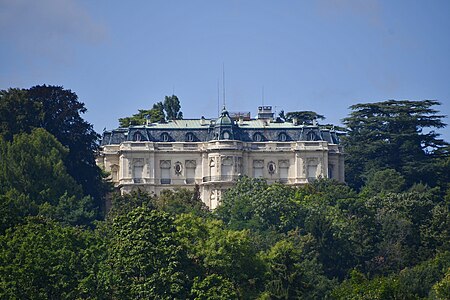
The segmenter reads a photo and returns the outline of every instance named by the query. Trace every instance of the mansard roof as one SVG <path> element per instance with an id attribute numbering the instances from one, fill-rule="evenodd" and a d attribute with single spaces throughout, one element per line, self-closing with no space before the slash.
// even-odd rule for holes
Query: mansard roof
<path id="1" fill-rule="evenodd" d="M 258 142 L 275 141 L 279 142 L 300 141 L 326 141 L 332 144 L 339 144 L 339 139 L 338 135 L 334 130 L 324 129 L 316 125 L 297 125 L 291 122 L 271 122 L 267 119 L 256 119 L 235 121 L 230 118 L 230 123 L 221 117 L 230 117 L 225 110 L 227 116 L 222 116 L 218 119 L 192 119 L 174 120 L 163 123 L 153 123 L 146 125 L 133 126 L 126 128 L 120 128 L 109 131 L 104 131 L 102 138 L 101 145 L 119 144 L 128 141 L 174 142 L 203 142 L 220 139 L 224 139 L 223 134 L 218 134 L 218 128 L 221 128 L 222 133 L 229 128 L 233 131 L 230 139 L 239 140 L 245 142 Z"/>

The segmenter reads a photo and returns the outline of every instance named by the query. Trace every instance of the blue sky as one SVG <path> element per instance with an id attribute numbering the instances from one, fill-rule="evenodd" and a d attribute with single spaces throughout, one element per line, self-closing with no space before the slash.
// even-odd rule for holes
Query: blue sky
<path id="1" fill-rule="evenodd" d="M 339 124 L 341 119 L 348 115 L 350 105 L 365 102 L 374 102 L 392 99 L 435 99 L 442 102 L 440 109 L 443 114 L 450 115 L 450 1 L 407 1 L 339 0 L 299 1 L 232 0 L 214 1 L 150 1 L 0 0 L 0 89 L 15 87 L 27 88 L 37 84 L 61 85 L 76 92 L 89 111 L 85 116 L 100 133 L 104 127 L 110 129 L 118 126 L 117 118 L 134 114 L 139 108 L 149 108 L 157 101 L 174 92 L 181 100 L 185 118 L 213 117 L 217 115 L 218 81 L 222 92 L 222 66 L 225 65 L 226 102 L 229 111 L 251 111 L 254 117 L 258 105 L 262 104 L 262 89 L 264 85 L 264 103 L 273 106 L 278 111 L 313 110 L 327 117 L 326 122 Z M 449 128 L 439 130 L 450 141 Z"/>

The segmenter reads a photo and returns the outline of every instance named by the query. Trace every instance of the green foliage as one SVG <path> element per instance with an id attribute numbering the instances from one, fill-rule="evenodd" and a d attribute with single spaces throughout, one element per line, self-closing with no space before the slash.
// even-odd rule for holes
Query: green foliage
<path id="1" fill-rule="evenodd" d="M 2 226 L 3 230 L 21 222 L 25 216 L 41 214 L 69 224 L 78 225 L 88 225 L 98 217 L 94 199 L 89 196 L 82 197 L 82 188 L 68 173 L 64 163 L 64 159 L 68 153 L 67 149 L 60 144 L 58 140 L 44 129 L 38 127 L 29 134 L 23 133 L 15 135 L 13 142 L 0 142 L 2 156 L 0 160 L 0 195 L 3 193 L 0 213 L 5 221 Z"/>
<path id="2" fill-rule="evenodd" d="M 187 276 L 183 271 L 186 257 L 181 246 L 174 236 L 175 228 L 173 221 L 168 214 L 150 209 L 146 207 L 138 207 L 126 214 L 117 216 L 112 223 L 110 237 L 108 241 L 108 254 L 106 276 L 109 283 L 109 292 L 112 298 L 127 299 L 145 298 L 150 299 L 185 299 L 189 289 Z"/>
<path id="3" fill-rule="evenodd" d="M 66 193 L 77 196 L 81 195 L 81 187 L 77 185 L 75 180 L 68 174 L 63 161 L 68 152 L 53 136 L 43 129 L 34 129 L 31 134 L 21 134 L 15 135 L 14 140 L 10 143 L 2 144 L 6 149 L 2 151 L 4 154 L 1 159 L 1 167 L 0 180 L 2 183 L 2 194 L 11 189 L 15 189 L 19 192 L 29 196 L 33 200 L 40 204 L 46 201 L 55 201 L 60 197 Z"/>
<path id="4" fill-rule="evenodd" d="M 196 300 L 224 300 L 239 299 L 235 289 L 232 283 L 227 279 L 221 276 L 216 274 L 206 276 L 202 281 L 199 277 L 195 278 L 191 292 L 191 297 Z"/>
<path id="5" fill-rule="evenodd" d="M 39 122 L 43 117 L 42 103 L 30 101 L 27 96 L 27 91 L 22 89 L 11 89 L 7 90 L 0 90 L 0 137 L 10 142 L 13 139 L 13 135 L 19 133 L 30 133 L 33 128 L 39 127 Z"/>
<path id="6" fill-rule="evenodd" d="M 372 269 L 381 272 L 387 272 L 401 269 L 408 266 L 412 266 L 422 260 L 427 259 L 434 254 L 435 249 L 430 249 L 425 246 L 426 239 L 426 235 L 423 231 L 429 226 L 434 205 L 433 200 L 430 195 L 412 192 L 413 193 L 392 194 L 371 198 L 367 205 L 375 212 L 375 216 L 379 230 L 380 240 L 378 246 L 378 253 L 372 262 Z"/>
<path id="7" fill-rule="evenodd" d="M 120 127 L 126 127 L 140 125 L 146 125 L 147 120 L 152 123 L 157 122 L 161 122 L 165 121 L 166 116 L 165 116 L 163 104 L 162 102 L 158 102 L 153 105 L 152 109 L 147 110 L 139 109 L 137 114 L 135 114 L 130 117 L 120 118 L 119 123 Z"/>
<path id="8" fill-rule="evenodd" d="M 163 104 L 164 110 L 167 116 L 167 120 L 183 119 L 183 115 L 181 111 L 180 112 L 181 107 L 180 102 L 177 96 L 173 95 L 171 96 L 165 96 L 165 99 Z"/>
<path id="9" fill-rule="evenodd" d="M 14 189 L 11 189 L 3 195 L 0 195 L 0 234 L 2 234 L 7 230 L 5 229 L 11 228 L 18 224 L 22 223 L 27 216 L 32 216 L 37 215 L 39 209 L 38 205 L 27 196 L 21 193 Z"/>
<path id="10" fill-rule="evenodd" d="M 368 179 L 362 191 L 361 195 L 365 197 L 369 197 L 377 195 L 381 193 L 399 193 L 404 191 L 405 184 L 405 180 L 403 176 L 398 172 L 393 169 L 384 169 L 386 170 L 374 171 L 368 175 Z"/>
<path id="11" fill-rule="evenodd" d="M 331 281 L 327 279 L 324 275 L 321 267 L 317 260 L 317 253 L 309 251 L 310 244 L 315 242 L 311 236 L 306 236 L 299 238 L 294 236 L 280 241 L 273 246 L 263 256 L 267 265 L 267 269 L 265 288 L 265 295 L 273 299 L 324 299 L 330 289 Z"/>
<path id="12" fill-rule="evenodd" d="M 111 197 L 111 208 L 105 222 L 93 222 L 99 215 L 99 202 L 105 190 L 99 170 L 94 163 L 97 135 L 80 116 L 86 110 L 72 91 L 45 85 L 26 90 L 14 89 L 0 92 L 0 298 L 27 299 L 133 299 L 137 298 L 160 299 L 326 299 L 332 296 L 337 299 L 449 299 L 450 233 L 450 150 L 431 128 L 443 128 L 442 118 L 432 107 L 440 103 L 433 101 L 393 101 L 355 105 L 349 118 L 344 120 L 350 133 L 344 141 L 349 155 L 349 182 L 363 192 L 358 194 L 347 185 L 328 179 L 318 179 L 312 184 L 296 187 L 268 183 L 263 180 L 242 177 L 235 186 L 224 193 L 221 206 L 211 213 L 200 199 L 198 187 L 193 191 L 182 189 L 164 191 L 158 196 L 140 191 Z M 178 97 L 174 95 L 131 117 L 121 119 L 121 127 L 144 123 L 148 115 L 151 123 L 182 118 Z M 308 111 L 288 113 L 286 117 L 296 117 L 307 125 L 324 117 Z"/>
<path id="13" fill-rule="evenodd" d="M 127 214 L 139 207 L 145 207 L 148 209 L 156 209 L 156 197 L 145 192 L 139 190 L 121 195 L 118 193 L 114 193 L 111 198 L 111 207 L 108 213 L 107 218 L 108 220 L 112 220 L 116 217 Z"/>
<path id="14" fill-rule="evenodd" d="M 192 213 L 199 216 L 206 216 L 210 213 L 209 209 L 205 204 L 200 198 L 200 193 L 198 185 L 196 185 L 194 190 L 183 189 L 167 190 L 163 190 L 158 198 L 156 204 L 159 209 L 174 215 L 185 213 Z"/>
<path id="15" fill-rule="evenodd" d="M 286 121 L 292 121 L 293 118 L 297 118 L 299 124 L 312 125 L 314 120 L 324 120 L 325 118 L 324 116 L 312 111 L 296 111 L 294 112 L 290 112 L 286 113 L 285 118 Z M 284 116 L 284 111 L 283 114 Z M 281 114 L 280 117 L 282 116 Z"/>
<path id="16" fill-rule="evenodd" d="M 371 279 L 356 270 L 352 270 L 350 278 L 344 282 L 333 291 L 334 298 L 339 299 L 425 299 L 432 295 L 432 293 L 439 295 L 438 287 L 442 284 L 444 288 L 441 292 L 445 293 L 445 272 L 450 264 L 450 257 L 448 252 L 421 263 L 412 268 L 406 268 L 397 273 L 386 276 L 377 276 Z"/>
<path id="17" fill-rule="evenodd" d="M 403 175 L 408 185 L 421 181 L 432 186 L 436 185 L 435 174 L 438 169 L 435 158 L 441 148 L 446 144 L 432 128 L 442 128 L 446 125 L 442 121 L 443 116 L 436 114 L 439 112 L 431 107 L 441 104 L 434 100 L 413 101 L 404 100 L 400 101 L 388 100 L 384 102 L 361 104 L 351 106 L 352 111 L 349 117 L 343 120 L 348 130 L 348 134 L 342 140 L 347 154 L 346 177 L 349 184 L 359 189 L 363 184 L 363 177 L 371 172 L 391 168 Z"/>
<path id="18" fill-rule="evenodd" d="M 449 299 L 450 299 L 450 269 L 449 267 L 443 279 L 435 284 L 433 287 L 433 291 L 435 295 L 436 299 L 442 300 Z"/>
<path id="19" fill-rule="evenodd" d="M 237 231 L 224 228 L 223 222 L 216 220 L 203 219 L 190 214 L 180 215 L 176 220 L 177 232 L 178 238 L 184 247 L 188 251 L 188 255 L 200 268 L 207 275 L 217 274 L 231 281 L 239 290 L 240 296 L 251 294 L 255 289 L 262 276 L 262 263 L 257 255 L 257 253 L 248 230 Z"/>
<path id="20" fill-rule="evenodd" d="M 130 117 L 119 118 L 119 123 L 120 127 L 128 127 L 138 125 L 145 125 L 148 119 L 149 123 L 162 122 L 178 119 L 182 119 L 184 114 L 180 111 L 181 107 L 180 102 L 177 96 L 174 95 L 170 96 L 165 96 L 164 102 L 158 102 L 154 104 L 152 108 L 147 110 L 143 109 L 139 109 L 137 114 L 135 114 Z"/>
<path id="21" fill-rule="evenodd" d="M 103 293 L 102 287 L 96 284 L 96 272 L 104 251 L 98 238 L 92 231 L 71 227 L 64 227 L 55 222 L 40 218 L 29 218 L 25 224 L 18 226 L 13 229 L 8 229 L 4 236 L 0 236 L 0 298 L 5 299 L 74 299 L 102 297 Z"/>
<path id="22" fill-rule="evenodd" d="M 0 91 L 0 135 L 7 141 L 12 141 L 14 135 L 25 133 L 31 133 L 34 128 L 43 128 L 55 137 L 68 151 L 63 157 L 64 165 L 68 173 L 82 188 L 84 194 L 94 197 L 96 207 L 102 207 L 102 198 L 107 188 L 102 182 L 102 174 L 100 169 L 96 166 L 94 154 L 98 147 L 97 143 L 99 136 L 93 129 L 92 125 L 87 122 L 80 116 L 86 112 L 84 104 L 78 101 L 78 96 L 70 90 L 66 90 L 59 86 L 35 86 L 29 89 L 12 89 Z M 57 189 L 57 183 L 53 184 Z M 19 151 L 26 151 L 24 148 Z"/>
<path id="23" fill-rule="evenodd" d="M 235 187 L 227 191 L 224 196 L 220 207 L 216 210 L 216 214 L 232 228 L 238 229 L 251 228 L 261 230 L 265 230 L 274 229 L 279 231 L 286 232 L 295 227 L 295 223 L 299 213 L 299 208 L 297 204 L 293 199 L 295 190 L 287 186 L 277 183 L 269 186 L 263 179 L 254 179 L 246 177 L 242 177 L 237 182 Z"/>

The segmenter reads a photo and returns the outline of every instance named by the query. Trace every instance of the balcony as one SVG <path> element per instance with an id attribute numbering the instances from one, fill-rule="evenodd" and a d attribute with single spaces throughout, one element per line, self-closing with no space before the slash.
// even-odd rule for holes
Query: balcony
<path id="1" fill-rule="evenodd" d="M 167 184 L 165 185 L 171 184 L 171 179 L 160 179 L 160 183 L 163 184 Z"/>
<path id="2" fill-rule="evenodd" d="M 216 176 L 209 176 L 203 177 L 203 182 L 228 182 L 237 181 L 240 176 L 238 175 L 220 175 Z"/>

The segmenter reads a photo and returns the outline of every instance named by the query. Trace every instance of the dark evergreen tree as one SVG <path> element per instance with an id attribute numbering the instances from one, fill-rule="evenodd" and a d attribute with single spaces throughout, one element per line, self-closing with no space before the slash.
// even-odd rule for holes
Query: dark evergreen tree
<path id="1" fill-rule="evenodd" d="M 351 105 L 352 113 L 343 120 L 348 130 L 348 135 L 342 138 L 344 147 L 347 154 L 346 175 L 347 182 L 354 187 L 361 188 L 365 178 L 373 172 L 388 168 L 395 170 L 404 176 L 408 185 L 421 181 L 433 185 L 437 183 L 434 175 L 438 168 L 435 159 L 441 148 L 447 145 L 433 129 L 446 127 L 442 120 L 444 116 L 440 115 L 433 107 L 441 104 L 435 100 L 412 101 L 405 100 L 401 101 L 388 100 L 383 102 Z"/>

